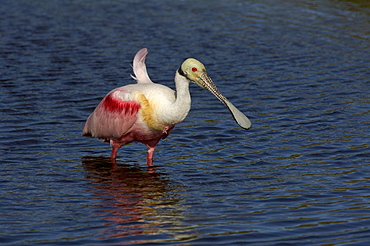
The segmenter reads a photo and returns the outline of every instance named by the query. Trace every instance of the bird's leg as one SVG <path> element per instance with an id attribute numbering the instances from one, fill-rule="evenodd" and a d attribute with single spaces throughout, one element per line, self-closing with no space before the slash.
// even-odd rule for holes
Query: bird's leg
<path id="1" fill-rule="evenodd" d="M 121 146 L 122 148 L 122 145 L 112 140 L 110 140 L 110 144 L 112 148 L 112 150 L 110 158 L 112 159 L 116 159 L 116 156 L 118 151 Z"/>
<path id="2" fill-rule="evenodd" d="M 153 163 L 153 157 L 155 149 L 155 145 L 154 147 L 148 146 L 147 162 L 147 165 L 150 166 L 154 166 Z"/>
<path id="3" fill-rule="evenodd" d="M 153 157 L 155 149 L 157 144 L 160 140 L 161 138 L 157 139 L 156 139 L 146 142 L 145 143 L 145 144 L 148 148 L 147 161 L 147 165 L 151 167 L 154 166 L 153 163 Z"/>
<path id="4" fill-rule="evenodd" d="M 112 147 L 112 151 L 110 157 L 113 161 L 114 160 L 116 159 L 117 151 L 118 153 L 118 148 Z"/>

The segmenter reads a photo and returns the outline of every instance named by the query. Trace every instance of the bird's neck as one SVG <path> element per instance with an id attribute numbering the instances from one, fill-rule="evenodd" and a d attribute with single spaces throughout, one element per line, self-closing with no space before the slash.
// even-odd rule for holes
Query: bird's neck
<path id="1" fill-rule="evenodd" d="M 178 71 L 177 73 L 176 71 L 175 77 L 176 95 L 176 99 L 175 106 L 177 106 L 184 109 L 184 110 L 187 109 L 186 113 L 187 112 L 190 110 L 191 98 L 189 88 L 189 81 L 183 76 L 179 75 Z"/>
<path id="2" fill-rule="evenodd" d="M 186 117 L 190 109 L 191 105 L 191 99 L 189 89 L 189 82 L 187 79 L 180 75 L 176 71 L 175 77 L 176 95 L 176 99 L 171 106 L 167 108 L 166 116 L 168 117 L 168 123 L 175 124 L 182 122 Z"/>
<path id="3" fill-rule="evenodd" d="M 181 120 L 180 122 L 184 120 L 190 110 L 191 104 L 191 98 L 189 88 L 189 81 L 183 76 L 181 76 L 177 71 L 175 75 L 176 96 L 176 100 L 174 104 L 174 109 L 176 109 L 176 114 L 182 117 L 178 117 L 182 119 Z"/>

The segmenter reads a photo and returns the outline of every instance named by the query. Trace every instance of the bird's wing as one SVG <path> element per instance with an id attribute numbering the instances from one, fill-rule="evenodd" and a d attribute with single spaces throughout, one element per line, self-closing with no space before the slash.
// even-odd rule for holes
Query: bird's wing
<path id="1" fill-rule="evenodd" d="M 134 99 L 133 95 L 129 91 L 122 89 L 116 89 L 106 95 L 94 111 L 88 118 L 85 124 L 84 129 L 82 133 L 83 136 L 91 136 L 103 139 L 117 139 L 126 134 L 138 119 L 138 112 L 141 107 L 140 103 Z"/>
<path id="2" fill-rule="evenodd" d="M 139 50 L 135 56 L 133 62 L 133 69 L 135 76 L 131 75 L 131 77 L 137 81 L 137 83 L 153 83 L 149 77 L 147 72 L 145 63 L 146 55 L 148 54 L 148 50 L 146 48 L 142 48 L 144 49 Z"/>

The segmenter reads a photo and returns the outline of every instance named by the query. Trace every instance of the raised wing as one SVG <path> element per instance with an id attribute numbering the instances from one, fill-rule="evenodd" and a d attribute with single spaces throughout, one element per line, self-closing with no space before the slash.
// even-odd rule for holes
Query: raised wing
<path id="1" fill-rule="evenodd" d="M 99 138 L 104 139 L 118 139 L 122 136 L 127 133 L 137 120 L 138 116 L 138 112 L 141 107 L 140 103 L 134 99 L 132 95 L 127 91 L 123 89 L 116 89 L 106 95 L 94 111 L 88 118 L 85 124 L 82 134 L 84 136 L 90 136 Z"/>
<path id="2" fill-rule="evenodd" d="M 145 63 L 146 55 L 148 54 L 148 50 L 146 48 L 142 48 L 144 49 L 139 50 L 135 56 L 133 62 L 133 69 L 135 76 L 131 75 L 131 77 L 137 81 L 137 83 L 153 83 L 149 77 L 147 72 Z"/>

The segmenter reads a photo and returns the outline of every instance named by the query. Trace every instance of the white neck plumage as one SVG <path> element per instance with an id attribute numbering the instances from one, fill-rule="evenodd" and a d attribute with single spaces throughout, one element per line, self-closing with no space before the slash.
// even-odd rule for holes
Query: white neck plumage
<path id="1" fill-rule="evenodd" d="M 185 76 L 180 75 L 178 71 L 176 71 L 175 78 L 176 96 L 176 100 L 170 105 L 166 106 L 166 108 L 162 109 L 162 119 L 164 123 L 169 125 L 176 124 L 183 121 L 187 115 L 190 110 L 191 104 L 191 98 L 189 90 L 189 80 L 184 77 Z"/>

